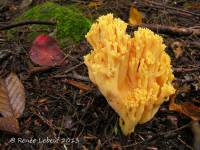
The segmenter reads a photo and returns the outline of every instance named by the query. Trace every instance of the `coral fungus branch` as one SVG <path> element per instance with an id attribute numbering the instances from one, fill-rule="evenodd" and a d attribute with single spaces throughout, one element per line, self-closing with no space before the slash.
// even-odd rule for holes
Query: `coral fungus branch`
<path id="1" fill-rule="evenodd" d="M 170 97 L 175 91 L 171 83 L 174 77 L 172 71 L 170 63 L 170 58 L 165 51 L 165 45 L 161 36 L 158 35 L 146 28 L 140 28 L 135 32 L 132 39 L 130 35 L 126 34 L 127 23 L 118 18 L 114 18 L 112 14 L 109 14 L 101 17 L 92 26 L 86 36 L 87 40 L 94 49 L 88 55 L 84 56 L 84 62 L 88 68 L 89 77 L 92 82 L 97 85 L 100 91 L 105 97 L 108 102 L 111 106 L 118 114 L 120 116 L 119 123 L 124 135 L 127 135 L 134 131 L 135 126 L 146 122 L 152 119 L 155 114 L 158 110 L 160 105 Z"/>

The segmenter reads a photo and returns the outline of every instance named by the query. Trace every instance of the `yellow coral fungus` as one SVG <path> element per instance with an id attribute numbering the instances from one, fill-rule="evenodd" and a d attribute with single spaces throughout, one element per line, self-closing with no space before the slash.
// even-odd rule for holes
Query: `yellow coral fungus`
<path id="1" fill-rule="evenodd" d="M 134 131 L 135 126 L 139 123 L 144 123 L 150 120 L 158 110 L 159 106 L 172 94 L 176 91 L 171 84 L 173 77 L 172 71 L 170 63 L 170 58 L 164 50 L 165 48 L 162 37 L 153 33 L 151 30 L 140 28 L 134 33 L 134 37 L 132 39 L 126 32 L 127 24 L 118 18 L 114 18 L 112 14 L 99 17 L 98 22 L 93 24 L 89 32 L 87 33 L 86 38 L 93 48 L 92 52 L 84 57 L 84 61 L 88 68 L 89 73 L 89 77 L 93 83 L 97 85 L 99 89 L 113 109 L 117 112 L 120 117 L 120 126 L 125 135 L 129 134 Z"/>

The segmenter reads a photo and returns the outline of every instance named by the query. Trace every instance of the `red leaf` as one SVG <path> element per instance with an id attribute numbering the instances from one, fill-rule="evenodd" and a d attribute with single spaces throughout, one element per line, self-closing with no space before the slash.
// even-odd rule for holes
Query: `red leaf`
<path id="1" fill-rule="evenodd" d="M 64 55 L 62 51 L 60 49 L 56 40 L 53 38 L 47 35 L 40 35 L 36 37 L 36 38 L 33 42 L 31 49 L 29 53 L 30 57 L 33 62 L 42 66 L 52 66 L 61 65 L 64 60 Z"/>

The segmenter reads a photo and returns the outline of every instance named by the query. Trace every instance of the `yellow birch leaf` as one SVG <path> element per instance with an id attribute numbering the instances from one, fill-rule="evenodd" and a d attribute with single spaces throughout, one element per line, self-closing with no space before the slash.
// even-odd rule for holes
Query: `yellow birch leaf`
<path id="1" fill-rule="evenodd" d="M 102 1 L 100 1 L 96 0 L 98 1 L 93 1 L 88 4 L 89 9 L 90 8 L 94 8 L 97 9 L 98 7 L 102 5 Z"/>
<path id="2" fill-rule="evenodd" d="M 137 9 L 132 6 L 131 7 L 129 13 L 129 24 L 132 25 L 137 25 L 142 23 L 142 15 Z"/>
<path id="3" fill-rule="evenodd" d="M 182 56 L 183 54 L 183 44 L 181 42 L 177 41 L 176 41 L 171 44 L 171 48 L 172 48 L 176 58 L 178 58 Z"/>

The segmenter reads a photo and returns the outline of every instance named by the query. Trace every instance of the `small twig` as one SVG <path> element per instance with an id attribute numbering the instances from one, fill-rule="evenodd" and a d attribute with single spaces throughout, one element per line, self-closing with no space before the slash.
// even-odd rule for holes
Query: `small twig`
<path id="1" fill-rule="evenodd" d="M 70 78 L 83 81 L 90 82 L 91 82 L 88 77 L 77 74 L 65 74 L 63 75 L 58 75 L 51 77 L 54 78 L 58 78 L 56 79 L 63 78 Z"/>
<path id="2" fill-rule="evenodd" d="M 40 118 L 43 122 L 44 123 L 49 126 L 49 127 L 54 129 L 55 128 L 53 124 L 47 119 L 40 114 L 40 112 L 33 112 L 33 114 Z"/>
<path id="3" fill-rule="evenodd" d="M 145 2 L 152 5 L 156 5 L 167 9 L 175 10 L 176 11 L 185 13 L 190 14 L 194 16 L 200 17 L 200 14 L 199 14 L 189 11 L 186 10 L 173 7 L 161 4 L 153 1 L 145 0 Z"/>
<path id="4" fill-rule="evenodd" d="M 72 71 L 84 64 L 83 62 L 82 62 L 78 64 L 74 66 L 73 66 L 65 71 L 63 72 L 66 74 L 60 74 L 52 76 L 52 78 L 65 78 L 70 76 L 66 75 L 67 74 Z"/>
<path id="5" fill-rule="evenodd" d="M 11 55 L 11 51 L 8 49 L 4 49 L 6 50 L 1 50 L 0 53 L 0 62 L 5 59 L 9 57 Z"/>
<path id="6" fill-rule="evenodd" d="M 168 26 L 156 24 L 148 24 L 142 23 L 141 25 L 137 25 L 131 26 L 128 27 L 128 30 L 132 32 L 132 30 L 136 30 L 139 26 L 140 27 L 148 28 L 154 31 L 155 32 L 166 34 L 180 35 L 183 36 L 193 35 L 200 36 L 200 29 L 192 28 L 178 27 Z"/>
<path id="7" fill-rule="evenodd" d="M 179 137 L 177 139 L 189 149 L 191 150 L 195 150 L 193 148 L 184 141 Z M 198 148 L 198 150 L 199 150 L 199 149 Z"/>
<path id="8" fill-rule="evenodd" d="M 43 66 L 41 67 L 33 67 L 33 68 L 29 70 L 29 75 L 31 75 L 37 73 L 46 71 L 54 67 L 47 66 Z"/>
<path id="9" fill-rule="evenodd" d="M 81 66 L 85 63 L 83 62 L 79 63 L 79 64 L 74 66 L 70 68 L 64 72 L 66 74 Z"/>
<path id="10" fill-rule="evenodd" d="M 192 121 L 192 127 L 191 125 L 194 137 L 194 150 L 199 150 L 200 148 L 200 126 L 198 121 Z"/>
<path id="11" fill-rule="evenodd" d="M 72 74 L 73 72 L 72 77 L 73 78 L 84 81 L 89 82 L 90 82 L 90 79 L 88 77 L 84 76 L 78 74 L 77 72 L 73 71 Z"/>
<path id="12" fill-rule="evenodd" d="M 165 132 L 159 133 L 158 136 L 163 136 L 171 134 L 171 133 L 179 131 L 187 127 L 189 127 L 190 124 L 191 126 L 191 122 L 189 123 L 184 125 L 176 129 Z"/>
<path id="13" fill-rule="evenodd" d="M 63 83 L 66 83 L 71 85 L 83 91 L 89 91 L 93 89 L 94 88 L 90 85 L 86 84 L 82 82 L 80 82 L 73 80 L 67 79 L 62 80 Z"/>
<path id="14" fill-rule="evenodd" d="M 1 39 L 0 37 L 0 43 L 8 42 L 4 39 Z"/>
<path id="15" fill-rule="evenodd" d="M 183 82 L 193 82 L 197 79 L 186 79 L 176 78 L 175 76 L 174 81 L 185 83 Z"/>
<path id="16" fill-rule="evenodd" d="M 200 41 L 193 41 L 189 42 L 186 42 L 186 47 L 199 48 L 200 50 Z"/>
<path id="17" fill-rule="evenodd" d="M 142 144 L 147 143 L 159 137 L 159 136 L 163 136 L 168 135 L 175 132 L 179 131 L 189 126 L 191 123 L 187 123 L 189 124 L 184 125 L 179 128 L 165 132 L 158 133 L 157 135 L 153 136 L 150 138 L 144 141 L 138 142 L 131 144 L 123 146 L 125 148 L 126 148 L 138 145 L 138 144 Z"/>
<path id="18" fill-rule="evenodd" d="M 176 72 L 186 72 L 199 71 L 200 67 L 200 66 L 196 66 L 198 67 L 188 68 L 180 68 L 182 67 L 178 68 L 173 68 L 173 71 Z"/>
<path id="19" fill-rule="evenodd" d="M 56 25 L 56 22 L 48 21 L 40 21 L 36 20 L 38 21 L 34 20 L 30 20 L 28 21 L 21 22 L 14 24 L 8 25 L 1 27 L 0 26 L 0 31 L 7 30 L 17 27 L 27 25 L 39 24 L 42 25 Z"/>
<path id="20" fill-rule="evenodd" d="M 59 77 L 59 75 L 54 78 L 70 78 L 83 81 L 90 82 L 91 82 L 89 78 L 85 76 L 80 75 L 76 73 L 74 75 L 74 71 L 72 74 L 60 75 Z"/>
<path id="21" fill-rule="evenodd" d="M 142 23 L 144 24 L 132 26 L 128 27 L 131 29 L 129 30 L 134 30 L 140 26 L 140 27 L 144 27 L 149 28 L 154 31 L 156 32 L 163 33 L 171 34 L 188 35 L 195 35 L 200 36 L 200 29 L 193 28 L 189 27 L 191 28 L 177 27 L 167 26 L 155 24 L 146 24 Z M 26 21 L 14 24 L 8 25 L 1 27 L 0 26 L 0 31 L 7 30 L 17 27 L 27 25 L 39 24 L 46 25 L 56 25 L 56 22 L 48 21 L 40 21 L 28 20 L 30 21 Z"/>

